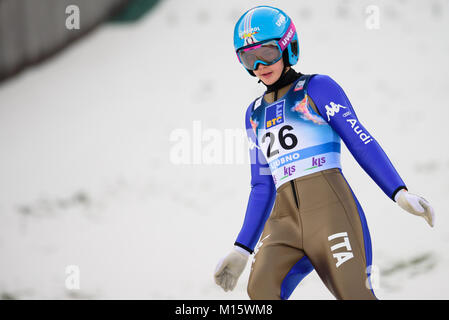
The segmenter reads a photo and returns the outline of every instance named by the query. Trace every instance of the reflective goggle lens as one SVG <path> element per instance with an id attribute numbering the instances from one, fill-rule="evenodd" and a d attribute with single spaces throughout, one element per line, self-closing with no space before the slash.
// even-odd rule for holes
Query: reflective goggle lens
<path id="1" fill-rule="evenodd" d="M 249 70 L 255 70 L 258 63 L 262 63 L 265 65 L 269 65 L 273 64 L 278 61 L 282 57 L 282 53 L 276 41 L 275 40 L 261 44 L 253 46 L 248 48 L 243 48 L 238 51 L 238 55 L 242 64 Z"/>

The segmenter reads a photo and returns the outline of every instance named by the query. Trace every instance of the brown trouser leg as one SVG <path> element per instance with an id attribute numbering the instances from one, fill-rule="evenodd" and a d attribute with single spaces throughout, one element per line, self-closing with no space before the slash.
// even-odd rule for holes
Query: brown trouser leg
<path id="1" fill-rule="evenodd" d="M 369 287 L 366 272 L 367 262 L 365 256 L 364 235 L 358 209 L 354 198 L 339 169 L 331 169 L 299 178 L 292 183 L 288 182 L 279 188 L 272 214 L 267 222 L 252 265 L 248 287 L 248 293 L 251 299 L 280 299 L 285 278 L 300 259 L 307 256 L 323 282 L 337 299 L 376 299 Z M 295 191 L 297 202 L 294 196 Z"/>

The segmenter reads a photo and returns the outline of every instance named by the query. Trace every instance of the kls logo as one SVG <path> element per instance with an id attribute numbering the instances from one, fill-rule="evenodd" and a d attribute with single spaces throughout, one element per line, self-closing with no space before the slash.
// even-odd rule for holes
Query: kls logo
<path id="1" fill-rule="evenodd" d="M 330 121 L 330 117 L 332 117 L 337 113 L 339 112 L 341 108 L 347 109 L 345 108 L 348 108 L 339 104 L 333 103 L 335 102 L 330 102 L 330 108 L 329 105 L 327 105 L 325 106 L 327 118 L 329 122 Z"/>
<path id="2" fill-rule="evenodd" d="M 338 238 L 343 238 L 343 242 L 338 243 L 330 247 L 330 249 L 332 252 L 338 249 L 345 247 L 347 251 L 334 253 L 333 257 L 337 259 L 336 265 L 337 269 L 340 265 L 354 257 L 353 256 L 352 249 L 349 240 L 348 236 L 346 232 L 341 232 L 343 233 L 338 233 L 331 235 L 328 237 L 328 241 L 331 241 Z"/>
<path id="3" fill-rule="evenodd" d="M 294 174 L 296 169 L 295 165 L 293 165 L 289 167 L 287 166 L 284 167 L 284 176 L 280 179 L 283 179 L 290 176 Z"/>

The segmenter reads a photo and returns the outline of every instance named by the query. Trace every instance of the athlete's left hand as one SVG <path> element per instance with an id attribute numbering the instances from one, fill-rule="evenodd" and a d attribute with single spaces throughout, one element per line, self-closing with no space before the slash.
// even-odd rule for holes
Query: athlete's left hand
<path id="1" fill-rule="evenodd" d="M 401 189 L 395 196 L 395 200 L 401 208 L 412 214 L 416 215 L 421 216 L 426 220 L 428 224 L 433 228 L 435 220 L 434 210 L 428 201 L 421 197 L 411 193 L 404 189 Z"/>
<path id="2" fill-rule="evenodd" d="M 250 253 L 243 249 L 239 247 L 235 246 L 234 248 L 227 256 L 220 260 L 216 268 L 214 276 L 216 284 L 222 287 L 226 291 L 233 290 L 237 283 L 238 279 L 242 273 L 247 263 L 248 258 Z"/>

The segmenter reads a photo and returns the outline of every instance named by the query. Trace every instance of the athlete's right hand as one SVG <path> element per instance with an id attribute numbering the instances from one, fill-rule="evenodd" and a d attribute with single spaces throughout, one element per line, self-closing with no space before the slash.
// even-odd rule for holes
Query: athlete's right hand
<path id="1" fill-rule="evenodd" d="M 434 225 L 435 219 L 434 210 L 428 201 L 421 197 L 414 194 L 410 193 L 404 189 L 402 189 L 395 195 L 395 200 L 401 208 L 412 214 L 423 217 L 432 228 Z"/>
<path id="2" fill-rule="evenodd" d="M 214 276 L 216 284 L 222 287 L 226 292 L 234 289 L 237 283 L 238 279 L 242 273 L 245 267 L 250 253 L 242 248 L 238 247 L 234 247 L 234 249 L 226 256 L 220 260 L 216 268 Z"/>

